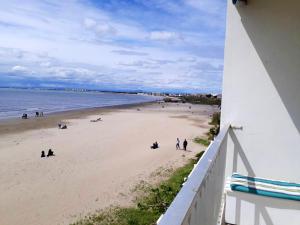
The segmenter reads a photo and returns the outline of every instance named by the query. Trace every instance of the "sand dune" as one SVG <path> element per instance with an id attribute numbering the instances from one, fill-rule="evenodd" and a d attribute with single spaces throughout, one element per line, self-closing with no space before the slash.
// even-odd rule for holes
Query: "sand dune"
<path id="1" fill-rule="evenodd" d="M 210 106 L 193 106 L 190 110 L 188 104 L 166 104 L 163 109 L 160 104 L 155 103 L 142 106 L 110 110 L 90 110 L 71 116 L 72 112 L 67 115 L 62 114 L 43 118 L 38 121 L 34 120 L 36 127 L 26 121 L 29 125 L 28 129 L 18 129 L 19 126 L 26 125 L 15 121 L 2 125 L 0 140 L 0 225 L 18 225 L 22 224 L 43 225 L 67 224 L 88 213 L 112 205 L 126 205 L 130 204 L 132 196 L 130 189 L 141 180 L 149 180 L 150 174 L 160 167 L 177 167 L 181 165 L 189 158 L 194 156 L 196 152 L 203 150 L 201 146 L 193 143 L 192 139 L 207 132 L 209 116 L 216 109 Z M 177 136 L 181 139 L 187 138 L 189 143 L 187 152 L 174 150 Z M 40 151 L 52 148 L 56 155 L 50 158 L 40 158 Z M 56 125 L 50 125 L 64 119 L 68 124 L 68 129 L 64 130 L 57 129 Z M 160 148 L 156 150 L 151 150 L 150 146 L 154 141 L 158 141 Z M 98 118 L 100 113 L 103 121 L 91 123 L 90 120 Z M 39 121 L 45 124 L 44 129 L 39 125 Z M 5 133 L 5 127 L 10 131 Z"/>

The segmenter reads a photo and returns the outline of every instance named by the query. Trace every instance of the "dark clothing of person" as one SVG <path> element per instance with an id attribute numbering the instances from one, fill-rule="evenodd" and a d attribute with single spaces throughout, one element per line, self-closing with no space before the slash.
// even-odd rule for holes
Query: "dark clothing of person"
<path id="1" fill-rule="evenodd" d="M 186 151 L 187 146 L 188 144 L 186 138 L 183 143 L 184 150 Z"/>
<path id="2" fill-rule="evenodd" d="M 67 129 L 67 125 L 58 124 L 58 128 L 61 129 Z"/>
<path id="3" fill-rule="evenodd" d="M 153 143 L 153 145 L 151 147 L 151 149 L 157 149 L 159 147 L 157 142 Z"/>
<path id="4" fill-rule="evenodd" d="M 47 157 L 52 156 L 54 156 L 54 152 L 50 149 L 48 151 Z"/>
<path id="5" fill-rule="evenodd" d="M 63 125 L 62 127 L 61 125 L 61 129 L 67 129 L 67 125 Z"/>

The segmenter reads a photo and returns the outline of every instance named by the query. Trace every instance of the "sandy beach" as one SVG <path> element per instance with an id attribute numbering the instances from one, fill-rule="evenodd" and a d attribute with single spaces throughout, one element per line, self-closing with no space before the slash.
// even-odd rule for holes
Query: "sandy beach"
<path id="1" fill-rule="evenodd" d="M 45 225 L 68 224 L 87 214 L 112 205 L 118 205 L 125 206 L 131 204 L 132 196 L 131 189 L 142 180 L 151 181 L 151 174 L 161 167 L 179 167 L 198 152 L 204 150 L 203 146 L 193 143 L 193 138 L 203 135 L 209 128 L 210 115 L 218 109 L 210 106 L 170 103 L 166 104 L 151 103 L 139 105 L 65 112 L 27 120 L 16 119 L 0 122 L 0 225 Z M 175 146 L 177 136 L 182 141 L 186 138 L 188 142 L 188 151 L 176 150 Z M 50 148 L 55 152 L 55 157 L 40 158 L 41 151 Z M 62 121 L 68 125 L 68 129 L 62 130 L 57 128 L 57 124 Z M 150 145 L 155 141 L 159 142 L 160 149 L 150 149 Z M 98 122 L 89 122 L 99 117 L 103 120 Z"/>

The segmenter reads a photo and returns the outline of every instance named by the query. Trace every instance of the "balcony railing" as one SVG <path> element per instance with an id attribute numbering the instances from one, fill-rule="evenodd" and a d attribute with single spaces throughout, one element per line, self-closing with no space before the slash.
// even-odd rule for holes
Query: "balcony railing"
<path id="1" fill-rule="evenodd" d="M 189 176 L 186 182 L 164 215 L 158 220 L 158 225 L 214 225 L 221 224 L 224 206 L 224 192 L 225 174 L 226 152 L 227 138 L 229 126 L 227 126 L 222 128 L 219 134 L 210 145 Z"/>

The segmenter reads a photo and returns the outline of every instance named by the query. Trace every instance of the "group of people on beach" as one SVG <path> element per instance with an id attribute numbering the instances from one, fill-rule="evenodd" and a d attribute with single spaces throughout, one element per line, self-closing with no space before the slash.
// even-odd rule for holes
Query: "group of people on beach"
<path id="1" fill-rule="evenodd" d="M 151 149 L 155 149 L 159 148 L 158 142 L 157 141 L 153 143 L 151 147 Z"/>
<path id="2" fill-rule="evenodd" d="M 40 112 L 36 111 L 38 112 L 35 112 L 35 117 L 43 117 L 43 112 L 42 111 Z"/>
<path id="3" fill-rule="evenodd" d="M 152 149 L 156 149 L 159 148 L 158 142 L 156 142 L 158 141 L 154 142 L 150 148 Z M 176 145 L 176 149 L 178 150 L 182 149 L 180 147 L 180 140 L 181 139 L 177 138 Z M 183 150 L 186 151 L 187 149 L 187 147 L 188 143 L 186 139 L 184 139 L 183 144 Z"/>
<path id="4" fill-rule="evenodd" d="M 176 147 L 177 151 L 178 150 L 182 149 L 180 147 L 180 140 L 181 139 L 177 138 Z M 183 143 L 183 150 L 185 150 L 186 152 L 187 148 L 188 143 L 186 139 L 185 139 Z"/>
<path id="5" fill-rule="evenodd" d="M 59 123 L 58 126 L 59 129 L 67 129 L 67 125 L 65 124 L 63 124 Z"/>
<path id="6" fill-rule="evenodd" d="M 35 117 L 43 117 L 44 116 L 42 111 L 40 112 L 36 111 L 35 113 Z M 21 118 L 24 119 L 28 119 L 29 117 L 27 113 L 23 113 Z"/>
<path id="7" fill-rule="evenodd" d="M 54 151 L 51 150 L 53 149 L 49 149 L 47 155 L 48 156 L 45 155 L 45 151 L 42 151 L 41 154 L 41 158 L 45 157 L 56 156 L 54 155 Z"/>

